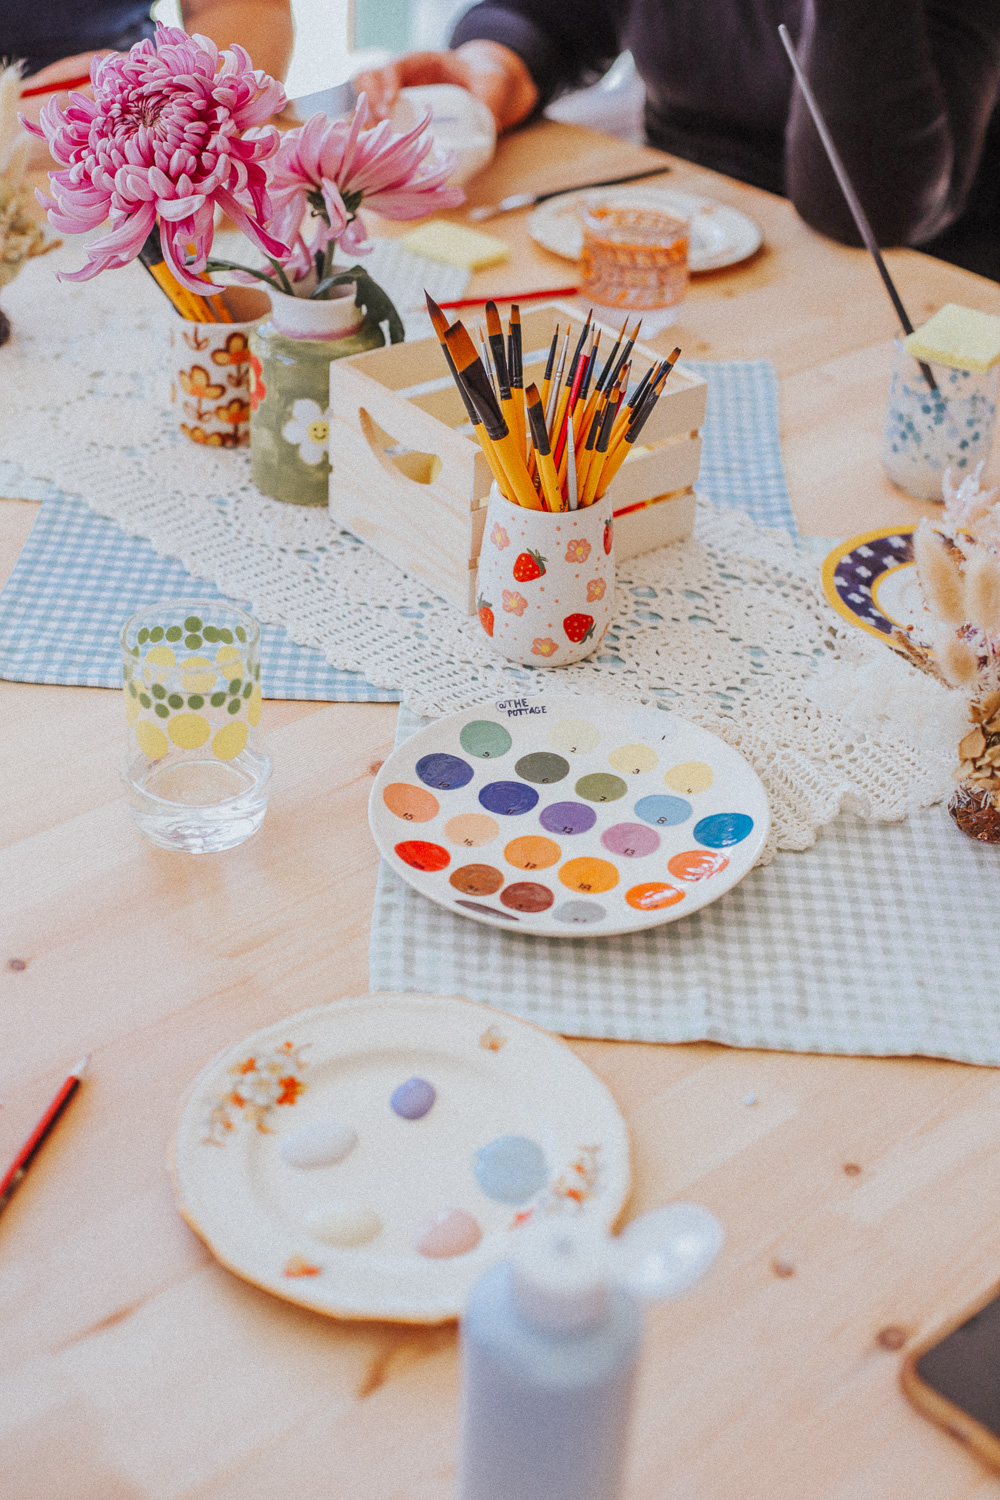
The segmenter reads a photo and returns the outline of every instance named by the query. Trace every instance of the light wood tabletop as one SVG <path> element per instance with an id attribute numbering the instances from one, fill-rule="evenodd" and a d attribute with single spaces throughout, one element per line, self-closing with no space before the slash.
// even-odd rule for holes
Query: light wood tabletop
<path id="1" fill-rule="evenodd" d="M 88 1051 L 94 1060 L 83 1089 L 0 1222 L 0 1494 L 13 1500 L 445 1500 L 453 1486 L 457 1376 L 455 1330 L 325 1320 L 247 1285 L 219 1266 L 176 1213 L 165 1163 L 180 1099 L 190 1080 L 221 1047 L 304 1007 L 366 992 L 368 927 L 378 859 L 365 819 L 370 782 L 393 743 L 394 706 L 266 703 L 264 721 L 275 769 L 270 808 L 260 835 L 228 854 L 194 857 L 157 850 L 137 835 L 117 782 L 121 704 L 113 691 L 0 683 L 0 1164 L 9 1160 L 70 1066 Z M 649 1315 L 626 1500 L 941 1500 L 1000 1494 L 1000 1483 L 909 1406 L 896 1384 L 900 1360 L 916 1338 L 959 1310 L 1000 1276 L 1000 1078 L 994 1070 L 916 1059 L 871 1060 L 729 1050 L 711 1045 L 571 1044 L 616 1096 L 632 1133 L 635 1183 L 630 1215 L 683 1195 L 709 1205 L 728 1235 L 717 1270 L 686 1299 Z M 867 255 L 821 240 L 781 200 L 677 161 L 668 182 L 743 208 L 763 226 L 766 247 L 748 264 L 696 279 L 679 321 L 658 343 L 706 359 L 770 357 L 781 376 L 783 454 L 802 531 L 827 537 L 912 520 L 926 509 L 891 488 L 877 459 L 894 326 L 893 313 Z M 542 123 L 502 143 L 496 163 L 475 185 L 474 201 L 490 201 L 515 187 L 569 185 L 665 159 L 574 127 Z M 1000 312 L 998 286 L 905 250 L 887 257 L 915 323 L 948 299 Z M 512 243 L 510 263 L 474 279 L 472 293 L 566 285 L 573 267 L 532 246 L 522 212 L 486 226 Z M 0 579 L 12 568 L 38 508 L 15 497 L 0 503 Z"/>

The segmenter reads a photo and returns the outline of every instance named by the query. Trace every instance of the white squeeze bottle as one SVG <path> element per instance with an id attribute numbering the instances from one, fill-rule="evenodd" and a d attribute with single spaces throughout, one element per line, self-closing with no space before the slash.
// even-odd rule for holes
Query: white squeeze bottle
<path id="1" fill-rule="evenodd" d="M 696 1205 L 676 1204 L 643 1216 L 617 1241 L 581 1221 L 553 1218 L 518 1231 L 513 1259 L 490 1268 L 472 1289 L 461 1324 L 462 1402 L 457 1500 L 617 1500 L 622 1486 L 632 1392 L 642 1335 L 644 1298 L 669 1299 L 700 1278 L 721 1246 L 722 1229 L 711 1214 Z"/>

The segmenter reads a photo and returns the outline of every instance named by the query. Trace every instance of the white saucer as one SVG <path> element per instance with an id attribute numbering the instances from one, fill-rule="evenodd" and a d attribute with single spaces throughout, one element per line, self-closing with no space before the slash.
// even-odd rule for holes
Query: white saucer
<path id="1" fill-rule="evenodd" d="M 548 200 L 533 211 L 527 220 L 529 233 L 545 249 L 571 260 L 579 260 L 582 248 L 582 228 L 576 206 L 584 200 L 619 207 L 645 208 L 678 214 L 688 219 L 690 224 L 689 267 L 692 273 L 712 271 L 739 263 L 754 253 L 762 244 L 762 231 L 750 218 L 736 209 L 703 197 L 666 188 L 646 188 L 624 186 L 616 188 L 576 190 Z"/>

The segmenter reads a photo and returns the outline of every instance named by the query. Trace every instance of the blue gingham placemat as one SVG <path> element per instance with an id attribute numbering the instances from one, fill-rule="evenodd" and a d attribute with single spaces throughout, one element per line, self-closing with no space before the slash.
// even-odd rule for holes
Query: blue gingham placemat
<path id="1" fill-rule="evenodd" d="M 886 826 L 844 814 L 821 832 L 816 847 L 802 853 L 783 853 L 768 867 L 759 867 L 714 904 L 671 924 L 619 937 L 559 939 L 519 934 L 467 920 L 425 898 L 382 863 L 376 893 L 370 944 L 370 986 L 373 991 L 441 993 L 484 1002 L 564 1035 L 648 1042 L 710 1040 L 741 1047 L 864 1055 L 922 1055 L 1000 1066 L 1000 988 L 995 981 L 997 914 L 1000 910 L 1000 851 L 961 835 L 942 805 L 913 814 L 906 822 Z M 397 744 L 426 722 L 401 708 Z"/>
<path id="2" fill-rule="evenodd" d="M 697 489 L 718 508 L 745 510 L 759 526 L 798 532 L 786 483 L 780 445 L 778 380 L 772 362 L 763 359 L 754 361 L 709 362 L 681 360 L 682 365 L 708 381 L 706 422 L 702 430 L 703 450 Z"/>
<path id="3" fill-rule="evenodd" d="M 223 599 L 216 585 L 192 577 L 177 560 L 159 556 L 148 541 L 127 535 L 114 522 L 95 514 L 81 501 L 44 487 L 17 480 L 0 465 L 0 490 L 42 500 L 41 510 L 8 582 L 0 594 L 0 677 L 12 681 L 106 687 L 122 685 L 118 637 L 125 618 L 144 605 L 173 598 Z M 262 689 L 266 699 L 397 702 L 400 694 L 368 684 L 360 673 L 335 669 L 319 650 L 294 643 L 283 628 L 264 623 L 261 638 Z"/>

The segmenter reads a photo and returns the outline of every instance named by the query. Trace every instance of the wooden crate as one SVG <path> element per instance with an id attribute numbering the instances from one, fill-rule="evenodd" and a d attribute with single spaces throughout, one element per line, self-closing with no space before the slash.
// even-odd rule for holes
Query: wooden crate
<path id="1" fill-rule="evenodd" d="M 475 612 L 477 566 L 492 476 L 435 337 L 382 349 L 331 363 L 330 512 L 335 521 L 467 613 Z M 616 557 L 621 561 L 691 534 L 707 387 L 704 379 L 679 368 L 674 370 L 635 450 L 615 477 Z M 580 326 L 576 310 L 554 302 L 522 314 L 525 381 L 540 385 L 554 324 Z M 633 354 L 633 371 L 640 373 L 662 356 L 638 343 Z M 615 341 L 616 330 L 605 328 L 601 342 L 606 356 Z"/>

